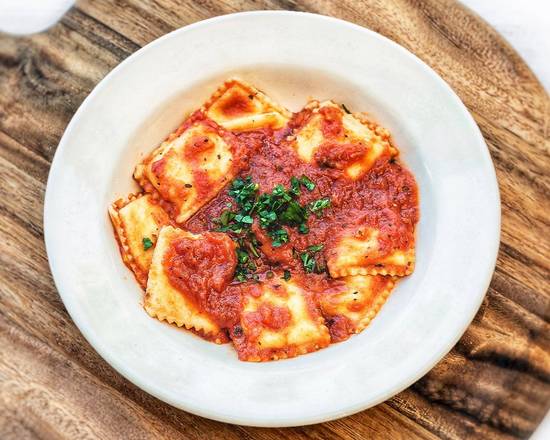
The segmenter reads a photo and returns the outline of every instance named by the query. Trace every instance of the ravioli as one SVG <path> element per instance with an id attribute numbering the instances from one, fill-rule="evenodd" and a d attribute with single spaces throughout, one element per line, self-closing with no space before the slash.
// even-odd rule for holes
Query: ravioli
<path id="1" fill-rule="evenodd" d="M 406 249 L 399 248 L 392 244 L 386 244 L 381 238 L 380 231 L 366 226 L 358 226 L 345 231 L 328 245 L 325 254 L 327 258 L 327 266 L 332 277 L 337 278 L 352 275 L 381 275 L 404 276 L 413 272 L 415 259 L 414 241 L 411 241 Z"/>
<path id="2" fill-rule="evenodd" d="M 346 177 L 352 180 L 357 180 L 367 173 L 378 159 L 385 156 L 389 159 L 397 154 L 397 150 L 391 145 L 388 132 L 375 124 L 369 122 L 363 117 L 357 117 L 346 112 L 332 101 L 326 101 L 320 104 L 314 101 L 307 105 L 304 111 L 306 117 L 305 122 L 296 129 L 291 143 L 300 158 L 306 163 L 317 163 L 317 166 L 341 169 Z"/>
<path id="3" fill-rule="evenodd" d="M 278 129 L 284 126 L 289 120 L 291 113 L 254 87 L 236 79 L 232 79 L 227 81 L 219 88 L 202 108 L 207 117 L 229 130 L 236 131 L 245 131 L 268 127 Z"/>
<path id="4" fill-rule="evenodd" d="M 267 280 L 245 294 L 241 315 L 240 324 L 231 330 L 231 337 L 238 354 L 240 360 L 249 361 L 264 361 L 288 358 L 314 351 L 327 346 L 330 342 L 330 335 L 328 329 L 324 324 L 324 320 L 315 306 L 313 295 L 292 282 L 286 282 L 277 276 L 271 280 Z"/>
<path id="5" fill-rule="evenodd" d="M 319 303 L 322 313 L 329 325 L 333 342 L 345 340 L 352 334 L 360 332 L 370 324 L 389 296 L 394 286 L 395 282 L 392 277 L 378 275 L 374 276 L 357 275 L 345 277 L 340 279 L 342 283 L 340 287 L 321 295 L 319 299 Z"/>
<path id="6" fill-rule="evenodd" d="M 244 164 L 241 159 L 245 148 L 233 134 L 206 119 L 201 119 L 201 113 L 196 114 L 137 166 L 133 176 L 145 190 L 155 190 L 165 200 L 173 205 L 173 214 L 177 223 L 183 223 L 212 198 L 238 173 Z"/>
<path id="7" fill-rule="evenodd" d="M 226 336 L 220 327 L 208 313 L 202 309 L 195 293 L 187 290 L 183 291 L 174 286 L 167 272 L 165 260 L 170 254 L 170 247 L 178 240 L 185 239 L 201 241 L 205 237 L 201 234 L 195 234 L 166 225 L 160 232 L 150 268 L 144 304 L 145 309 L 149 315 L 163 321 L 195 331 L 213 341 L 219 343 L 226 341 Z M 234 253 L 235 246 L 228 236 L 223 236 L 227 247 L 227 252 Z M 220 238 L 223 234 L 217 234 Z"/>
<path id="8" fill-rule="evenodd" d="M 413 273 L 415 262 L 415 230 L 418 219 L 418 190 L 414 177 L 400 161 L 389 132 L 362 113 L 353 113 L 332 101 L 311 100 L 300 112 L 292 113 L 249 84 L 237 79 L 229 79 L 136 167 L 133 176 L 144 192 L 113 203 L 108 209 L 123 259 L 145 291 L 143 307 L 151 317 L 187 329 L 216 344 L 231 341 L 241 361 L 260 362 L 289 358 L 313 352 L 361 332 L 373 321 L 400 277 Z"/>
<path id="9" fill-rule="evenodd" d="M 152 259 L 154 243 L 156 243 L 160 228 L 171 223 L 169 216 L 150 194 L 132 194 L 125 200 L 120 199 L 109 207 L 110 218 L 113 225 L 123 261 L 132 270 L 141 286 L 145 288 L 147 281 L 147 276 Z"/>

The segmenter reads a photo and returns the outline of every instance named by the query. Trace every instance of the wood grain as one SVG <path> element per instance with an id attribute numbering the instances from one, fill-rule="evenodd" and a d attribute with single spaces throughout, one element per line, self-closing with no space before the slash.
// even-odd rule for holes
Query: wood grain
<path id="1" fill-rule="evenodd" d="M 0 36 L 0 341 L 0 439 L 68 438 L 227 438 L 231 439 L 320 438 L 449 438 L 527 438 L 550 407 L 550 197 L 550 99 L 528 68 L 502 38 L 470 11 L 450 0 L 293 1 L 289 0 L 187 1 L 85 0 L 78 3 L 53 29 L 27 38 Z M 410 388 L 377 407 L 337 421 L 312 426 L 286 429 L 247 428 L 214 422 L 175 409 L 142 392 L 119 375 L 94 352 L 66 313 L 51 278 L 44 249 L 42 221 L 43 198 L 49 166 L 63 130 L 83 99 L 110 70 L 143 45 L 176 28 L 215 15 L 251 9 L 285 9 L 311 11 L 346 19 L 377 31 L 411 50 L 439 73 L 458 94 L 474 116 L 488 144 L 497 171 L 502 201 L 502 241 L 495 275 L 481 309 L 460 342 L 435 368 Z"/>

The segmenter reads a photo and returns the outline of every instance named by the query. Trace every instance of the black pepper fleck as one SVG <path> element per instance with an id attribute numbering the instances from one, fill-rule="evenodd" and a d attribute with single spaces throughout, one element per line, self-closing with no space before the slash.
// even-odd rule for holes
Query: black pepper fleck
<path id="1" fill-rule="evenodd" d="M 241 326 L 239 325 L 235 325 L 233 329 L 233 335 L 236 337 L 241 337 L 243 334 L 243 330 Z"/>

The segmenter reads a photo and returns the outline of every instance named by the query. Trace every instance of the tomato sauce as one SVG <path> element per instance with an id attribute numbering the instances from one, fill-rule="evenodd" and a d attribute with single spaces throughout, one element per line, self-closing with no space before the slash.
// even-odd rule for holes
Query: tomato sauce
<path id="1" fill-rule="evenodd" d="M 335 316 L 326 320 L 326 324 L 329 330 L 331 337 L 331 342 L 340 342 L 349 339 L 351 325 L 347 317 L 343 316 Z"/>
<path id="2" fill-rule="evenodd" d="M 249 95 L 247 99 L 243 99 L 242 95 L 236 94 L 231 96 L 228 98 L 223 100 L 219 110 L 223 115 L 230 117 L 232 116 L 235 117 L 252 113 L 254 112 L 253 95 Z"/>
<path id="3" fill-rule="evenodd" d="M 329 141 L 321 144 L 318 148 L 314 156 L 316 161 L 323 166 L 339 169 L 343 169 L 359 159 L 363 157 L 365 146 L 359 143 L 355 144 L 351 143 L 345 143 L 343 144 Z"/>
<path id="4" fill-rule="evenodd" d="M 319 113 L 323 115 L 322 123 L 321 128 L 323 134 L 326 139 L 341 137 L 344 133 L 344 128 L 342 123 L 341 114 L 340 110 L 334 107 L 328 107 L 324 107 L 319 110 Z"/>
<path id="5" fill-rule="evenodd" d="M 232 324 L 239 308 L 241 293 L 237 290 L 226 290 L 232 280 L 237 263 L 234 243 L 230 242 L 220 233 L 205 232 L 200 240 L 189 238 L 181 238 L 171 243 L 164 257 L 163 264 L 168 278 L 171 284 L 186 295 L 201 310 L 207 311 L 223 328 Z"/>
<path id="6" fill-rule="evenodd" d="M 269 270 L 280 274 L 283 270 L 291 270 L 293 281 L 308 287 L 308 291 L 320 294 L 337 286 L 339 281 L 331 279 L 328 274 L 306 274 L 298 255 L 310 246 L 329 243 L 341 230 L 352 227 L 369 226 L 379 229 L 380 253 L 407 248 L 414 242 L 414 231 L 418 218 L 418 196 L 416 182 L 411 173 L 401 165 L 398 159 L 387 156 L 380 157 L 366 174 L 356 180 L 347 179 L 342 168 L 358 158 L 358 147 L 352 144 L 340 145 L 336 148 L 329 142 L 343 133 L 341 119 L 331 113 L 338 110 L 327 106 L 319 111 L 326 112 L 322 127 L 327 143 L 317 152 L 326 159 L 303 163 L 289 144 L 292 130 L 306 123 L 311 110 L 306 109 L 294 115 L 287 127 L 277 131 L 265 129 L 236 134 L 238 142 L 246 148 L 240 148 L 234 159 L 242 166 L 240 177 L 250 176 L 259 186 L 259 193 L 270 192 L 278 183 L 289 189 L 290 177 L 306 175 L 316 185 L 312 192 L 302 188 L 298 201 L 303 205 L 328 196 L 332 204 L 320 216 L 310 215 L 307 221 L 309 233 L 301 235 L 296 228 L 285 227 L 289 235 L 289 242 L 277 248 L 271 246 L 271 240 L 255 221 L 251 229 L 260 244 L 260 255 L 255 261 L 258 276 L 261 281 Z M 240 283 L 231 280 L 236 265 L 235 256 L 229 259 L 225 253 L 221 259 L 216 253 L 216 246 L 210 243 L 196 244 L 183 241 L 174 246 L 170 279 L 174 284 L 195 293 L 197 302 L 206 310 L 210 311 L 220 325 L 238 333 L 243 331 L 238 325 L 238 314 L 243 295 L 254 294 L 258 289 L 254 282 Z M 229 185 L 182 226 L 193 233 L 206 233 L 219 226 L 214 222 L 228 206 L 236 206 L 228 193 Z M 277 328 L 290 318 L 278 308 L 262 309 L 256 312 L 255 318 L 270 327 Z M 335 317 L 326 322 L 334 342 L 348 338 L 347 319 Z M 314 255 L 320 267 L 326 263 L 322 250 Z"/>

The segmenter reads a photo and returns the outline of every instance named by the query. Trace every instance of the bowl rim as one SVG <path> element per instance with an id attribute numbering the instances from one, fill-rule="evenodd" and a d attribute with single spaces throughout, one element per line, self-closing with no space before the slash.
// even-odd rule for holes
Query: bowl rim
<path id="1" fill-rule="evenodd" d="M 146 392 L 176 407 L 200 416 L 219 421 L 248 426 L 277 427 L 300 426 L 328 421 L 353 414 L 378 404 L 407 388 L 427 373 L 440 360 L 449 352 L 462 336 L 478 311 L 491 281 L 496 263 L 500 241 L 501 215 L 500 197 L 496 174 L 488 148 L 476 122 L 460 99 L 448 84 L 422 60 L 405 48 L 386 37 L 365 27 L 338 18 L 306 12 L 264 10 L 233 13 L 209 18 L 176 29 L 150 42 L 125 59 L 115 67 L 98 83 L 84 100 L 72 117 L 64 132 L 53 157 L 47 181 L 44 206 L 44 238 L 48 260 L 56 288 L 71 318 L 85 338 L 99 355 L 104 359 L 120 374 Z M 138 378 L 106 348 L 102 341 L 96 338 L 92 330 L 82 323 L 81 317 L 75 310 L 71 296 L 64 288 L 63 268 L 58 265 L 55 258 L 53 228 L 54 216 L 52 210 L 53 186 L 57 176 L 63 171 L 59 167 L 59 158 L 67 148 L 68 139 L 87 109 L 89 104 L 118 72 L 149 51 L 153 50 L 164 41 L 197 28 L 209 26 L 228 20 L 232 20 L 250 16 L 263 17 L 272 15 L 289 16 L 300 16 L 327 21 L 365 33 L 409 57 L 437 82 L 445 88 L 451 98 L 455 100 L 477 136 L 481 147 L 481 153 L 487 163 L 492 187 L 493 207 L 494 218 L 492 248 L 487 250 L 488 260 L 488 269 L 484 282 L 475 288 L 479 291 L 476 304 L 469 315 L 462 317 L 461 330 L 438 351 L 432 354 L 429 361 L 414 375 L 394 385 L 391 391 L 364 405 L 356 405 L 305 418 L 296 417 L 287 420 L 273 419 L 269 417 L 259 420 L 252 420 L 228 414 L 204 411 L 171 398 Z"/>

